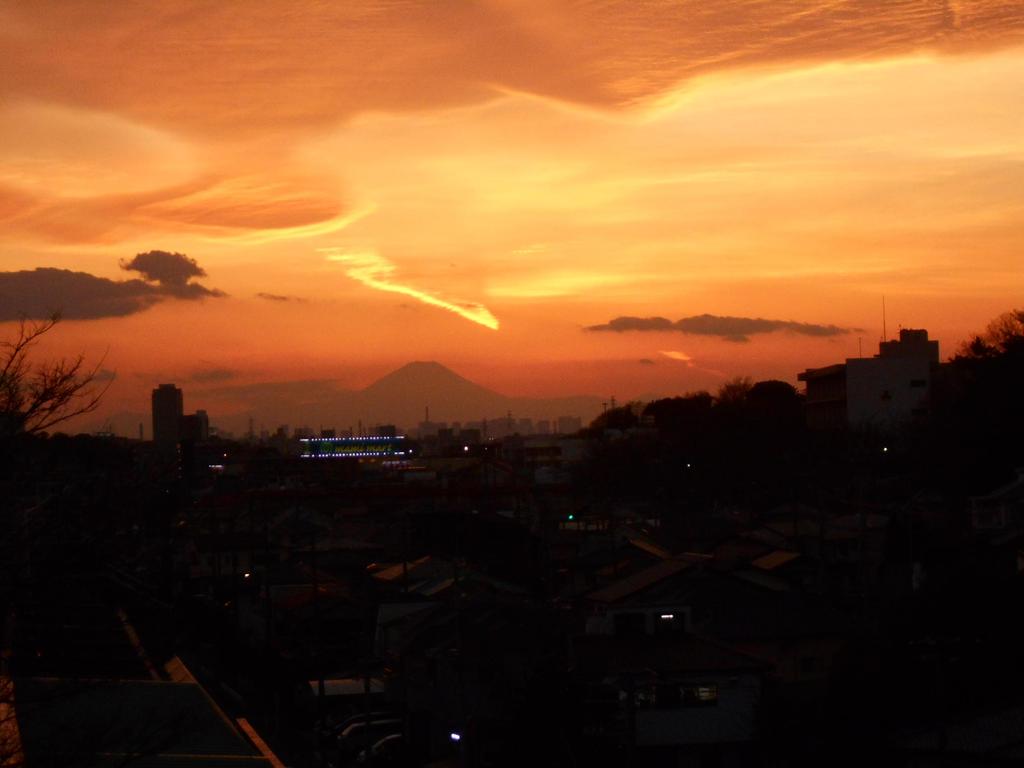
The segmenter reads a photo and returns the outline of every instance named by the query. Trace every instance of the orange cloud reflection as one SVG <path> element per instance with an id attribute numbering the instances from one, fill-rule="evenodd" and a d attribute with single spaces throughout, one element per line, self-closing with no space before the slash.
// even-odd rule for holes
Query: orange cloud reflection
<path id="1" fill-rule="evenodd" d="M 328 260 L 345 264 L 348 276 L 376 290 L 407 295 L 425 304 L 438 307 L 454 313 L 468 320 L 494 330 L 499 330 L 499 321 L 487 308 L 477 303 L 442 299 L 436 294 L 394 282 L 391 278 L 397 268 L 385 259 L 373 252 L 348 252 L 340 248 L 326 248 L 321 250 L 327 254 Z"/>

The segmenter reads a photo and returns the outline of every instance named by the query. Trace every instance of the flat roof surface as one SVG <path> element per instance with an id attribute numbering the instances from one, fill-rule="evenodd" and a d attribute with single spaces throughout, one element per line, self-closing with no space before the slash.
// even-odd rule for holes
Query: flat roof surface
<path id="1" fill-rule="evenodd" d="M 15 706 L 27 765 L 70 765 L 74 764 L 152 766 L 270 766 L 269 762 L 247 741 L 197 684 L 151 681 L 74 680 L 50 678 L 29 678 L 15 680 Z"/>
<path id="2" fill-rule="evenodd" d="M 807 379 L 831 376 L 841 373 L 845 370 L 846 365 L 845 362 L 824 367 L 809 369 L 799 373 L 797 377 L 798 381 L 807 381 Z"/>

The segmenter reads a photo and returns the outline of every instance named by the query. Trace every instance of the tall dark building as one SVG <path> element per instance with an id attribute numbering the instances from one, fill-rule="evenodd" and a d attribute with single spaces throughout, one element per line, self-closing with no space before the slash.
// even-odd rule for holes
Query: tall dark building
<path id="1" fill-rule="evenodd" d="M 209 424 L 208 415 L 205 410 L 197 410 L 195 414 L 191 414 L 182 416 L 179 437 L 180 441 L 203 442 L 209 438 Z"/>
<path id="2" fill-rule="evenodd" d="M 152 391 L 152 401 L 153 439 L 156 446 L 171 447 L 176 445 L 180 438 L 180 429 L 183 412 L 183 392 L 173 384 L 162 384 Z"/>

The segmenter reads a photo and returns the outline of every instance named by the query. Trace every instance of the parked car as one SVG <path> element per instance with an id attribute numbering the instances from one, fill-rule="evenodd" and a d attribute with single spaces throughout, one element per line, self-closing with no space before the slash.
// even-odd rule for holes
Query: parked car
<path id="1" fill-rule="evenodd" d="M 404 735 L 396 733 L 383 737 L 375 743 L 368 750 L 364 749 L 359 754 L 356 762 L 360 765 L 370 764 L 379 768 L 398 768 L 409 765 L 409 755 L 407 750 Z"/>
<path id="2" fill-rule="evenodd" d="M 338 733 L 337 740 L 337 745 L 343 761 L 354 759 L 362 751 L 380 741 L 383 737 L 396 734 L 400 735 L 404 727 L 404 721 L 399 718 L 391 718 L 371 719 L 367 722 L 365 717 L 356 719 Z"/>

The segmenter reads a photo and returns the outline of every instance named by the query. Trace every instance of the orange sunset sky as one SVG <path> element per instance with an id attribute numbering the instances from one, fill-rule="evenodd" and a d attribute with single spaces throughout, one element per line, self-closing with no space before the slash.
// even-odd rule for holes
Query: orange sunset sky
<path id="1" fill-rule="evenodd" d="M 1024 4 L 1016 0 L 710 0 L 670 2 L 483 0 L 476 2 L 45 2 L 0 2 L 0 336 L 9 337 L 18 313 L 62 309 L 66 318 L 47 340 L 47 354 L 85 353 L 117 374 L 104 409 L 146 411 L 151 387 L 172 380 L 186 391 L 186 408 L 207 407 L 212 416 L 246 407 L 226 394 L 254 383 L 328 379 L 356 388 L 411 360 L 437 360 L 472 380 L 511 395 L 596 394 L 620 399 L 710 388 L 737 374 L 794 381 L 799 370 L 877 351 L 885 296 L 890 337 L 899 326 L 928 328 L 948 356 L 959 341 L 1024 296 Z M 136 253 L 185 253 L 187 259 L 128 270 Z M 719 318 L 770 319 L 743 334 Z M 661 327 L 613 319 L 666 317 Z M 672 323 L 709 313 L 704 322 Z"/>

